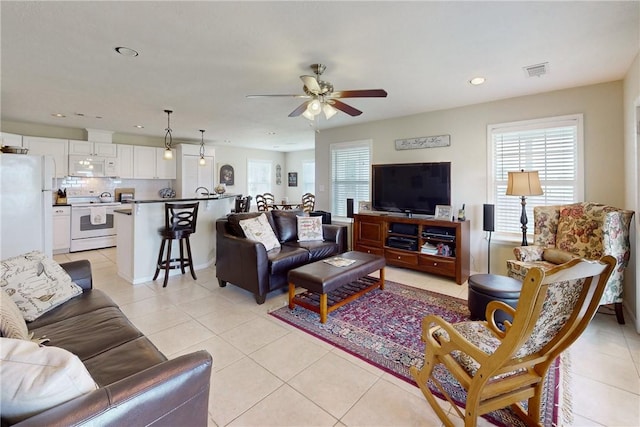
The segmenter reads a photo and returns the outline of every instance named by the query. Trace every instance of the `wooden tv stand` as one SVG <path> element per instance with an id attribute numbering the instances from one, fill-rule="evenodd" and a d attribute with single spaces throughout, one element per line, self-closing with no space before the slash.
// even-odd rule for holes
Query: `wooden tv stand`
<path id="1" fill-rule="evenodd" d="M 353 243 L 354 250 L 384 256 L 388 265 L 393 265 L 454 278 L 457 284 L 461 285 L 468 279 L 470 272 L 470 262 L 469 239 L 470 221 L 451 221 L 419 218 L 376 213 L 374 214 L 354 214 Z M 439 254 L 435 253 L 423 253 L 421 249 L 426 243 L 432 248 L 440 246 Z"/>

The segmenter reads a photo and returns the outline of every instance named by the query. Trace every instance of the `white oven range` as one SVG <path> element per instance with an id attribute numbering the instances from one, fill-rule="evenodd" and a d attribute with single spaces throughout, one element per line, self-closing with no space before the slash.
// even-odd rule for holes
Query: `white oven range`
<path id="1" fill-rule="evenodd" d="M 122 203 L 116 202 L 111 203 L 89 202 L 84 201 L 78 202 L 71 201 L 71 233 L 70 252 L 74 252 L 115 246 L 117 232 L 115 223 L 114 212 Z"/>

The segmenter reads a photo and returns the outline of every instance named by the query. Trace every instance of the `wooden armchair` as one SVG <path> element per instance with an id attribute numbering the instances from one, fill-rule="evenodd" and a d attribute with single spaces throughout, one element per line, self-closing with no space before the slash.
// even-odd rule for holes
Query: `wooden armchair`
<path id="1" fill-rule="evenodd" d="M 454 426 L 446 411 L 438 403 L 427 383 L 431 379 L 463 420 L 466 427 L 475 426 L 478 416 L 509 406 L 528 425 L 541 425 L 540 416 L 542 394 L 545 376 L 554 360 L 580 336 L 596 312 L 608 279 L 616 264 L 615 258 L 607 255 L 599 261 L 576 259 L 546 271 L 538 267 L 531 268 L 525 278 L 516 310 L 500 301 L 491 301 L 486 308 L 486 321 L 469 321 L 451 324 L 432 314 L 422 320 L 422 339 L 426 344 L 424 365 L 422 369 L 413 366 L 410 370 L 424 395 L 445 426 Z M 441 363 L 467 391 L 467 398 L 463 414 L 433 374 L 434 367 Z M 499 309 L 513 316 L 513 322 L 504 322 L 504 332 L 496 324 L 494 314 Z M 528 399 L 527 410 L 520 404 Z"/>

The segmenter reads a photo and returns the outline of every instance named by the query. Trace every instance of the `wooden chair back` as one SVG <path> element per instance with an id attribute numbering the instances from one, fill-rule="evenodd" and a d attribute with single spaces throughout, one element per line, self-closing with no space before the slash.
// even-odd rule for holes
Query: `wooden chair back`
<path id="1" fill-rule="evenodd" d="M 544 381 L 551 363 L 579 337 L 595 314 L 608 279 L 616 264 L 615 257 L 606 256 L 598 261 L 576 259 L 546 271 L 538 267 L 531 269 L 525 278 L 516 310 L 501 301 L 492 301 L 487 305 L 486 314 L 487 321 L 450 324 L 437 316 L 430 315 L 424 318 L 422 338 L 426 343 L 425 363 L 422 369 L 411 368 L 411 372 L 429 402 L 445 425 L 453 425 L 446 411 L 439 405 L 427 384 L 428 379 L 438 382 L 432 375 L 434 365 L 443 364 L 468 392 L 464 414 L 453 404 L 459 416 L 465 420 L 465 426 L 474 426 L 478 416 L 509 405 L 528 425 L 539 425 Z M 495 321 L 494 314 L 498 309 L 513 316 L 513 322 L 506 322 L 500 328 Z M 519 403 L 528 399 L 528 411 Z M 451 403 L 451 397 L 445 396 Z"/>
<path id="2" fill-rule="evenodd" d="M 316 196 L 311 193 L 304 193 L 302 197 L 302 208 L 304 212 L 311 212 L 314 210 L 315 204 L 315 197 Z"/>
<path id="3" fill-rule="evenodd" d="M 260 194 L 257 194 L 255 198 L 256 200 L 256 204 L 258 211 L 266 211 L 268 210 L 266 201 L 264 195 Z"/>

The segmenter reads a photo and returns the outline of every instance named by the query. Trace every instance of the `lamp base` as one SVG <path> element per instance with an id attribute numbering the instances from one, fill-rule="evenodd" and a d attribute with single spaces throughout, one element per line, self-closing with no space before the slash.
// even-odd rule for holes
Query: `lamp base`
<path id="1" fill-rule="evenodd" d="M 526 201 L 525 196 L 521 196 L 521 203 L 522 209 L 520 221 L 521 221 L 522 237 L 521 247 L 522 246 L 528 246 L 527 237 L 527 223 L 528 221 L 525 208 L 526 206 Z"/>

